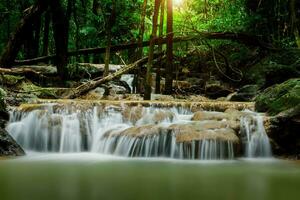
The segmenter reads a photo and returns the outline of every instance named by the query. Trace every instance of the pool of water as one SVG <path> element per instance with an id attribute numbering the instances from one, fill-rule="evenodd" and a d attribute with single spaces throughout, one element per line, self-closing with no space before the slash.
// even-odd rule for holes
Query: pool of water
<path id="1" fill-rule="evenodd" d="M 0 200 L 63 200 L 70 199 L 75 200 L 83 199 L 108 200 L 112 199 L 133 200 L 174 200 L 202 199 L 255 200 L 299 199 L 300 193 L 300 165 L 293 162 L 274 160 L 246 160 L 224 161 L 184 161 L 168 159 L 130 159 L 119 157 L 88 153 L 78 154 L 35 154 L 12 160 L 0 160 Z"/>

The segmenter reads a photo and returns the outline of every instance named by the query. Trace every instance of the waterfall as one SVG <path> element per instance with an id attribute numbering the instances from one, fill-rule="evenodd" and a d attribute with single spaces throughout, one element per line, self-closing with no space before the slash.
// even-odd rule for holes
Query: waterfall
<path id="1" fill-rule="evenodd" d="M 58 152 L 62 153 L 79 152 L 88 152 L 109 154 L 130 157 L 163 157 L 183 159 L 199 159 L 203 160 L 234 159 L 240 155 L 240 143 L 243 143 L 247 157 L 264 157 L 271 156 L 270 146 L 269 141 L 264 129 L 263 124 L 262 117 L 254 113 L 247 112 L 245 116 L 238 119 L 240 124 L 236 127 L 236 123 L 229 113 L 209 112 L 198 113 L 202 118 L 197 121 L 195 113 L 188 109 L 179 107 L 163 108 L 135 106 L 97 106 L 89 107 L 65 106 L 60 106 L 53 104 L 49 104 L 35 109 L 23 111 L 17 108 L 11 111 L 11 115 L 7 130 L 25 150 L 43 152 Z M 238 138 L 241 132 L 243 139 Z"/>
<path id="2" fill-rule="evenodd" d="M 125 74 L 121 76 L 120 80 L 125 81 L 127 83 L 131 90 L 132 93 L 133 91 L 133 87 L 134 75 L 132 74 Z"/>
<path id="3" fill-rule="evenodd" d="M 241 133 L 243 136 L 243 142 L 245 146 L 245 156 L 249 158 L 258 157 L 271 157 L 272 153 L 269 139 L 265 131 L 263 123 L 263 116 L 257 115 L 252 115 L 250 116 L 246 116 L 241 118 Z"/>

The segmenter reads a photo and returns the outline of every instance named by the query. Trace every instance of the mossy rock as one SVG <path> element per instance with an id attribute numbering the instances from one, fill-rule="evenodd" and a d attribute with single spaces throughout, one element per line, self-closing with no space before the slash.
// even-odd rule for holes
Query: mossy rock
<path id="1" fill-rule="evenodd" d="M 256 101 L 255 106 L 256 110 L 260 112 L 267 112 L 272 115 L 275 115 L 283 111 L 287 110 L 296 106 L 300 104 L 300 78 L 296 78 L 298 79 L 291 79 L 281 84 L 278 84 L 268 88 L 261 93 L 261 94 L 256 97 Z"/>
<path id="2" fill-rule="evenodd" d="M 4 98 L 5 98 L 6 94 L 5 90 L 0 87 L 0 111 L 5 111 L 6 110 L 6 106 Z"/>
<path id="3" fill-rule="evenodd" d="M 25 80 L 25 77 L 21 76 L 5 75 L 1 76 L 0 77 L 2 84 L 6 85 L 7 86 L 13 86 Z"/>
<path id="4" fill-rule="evenodd" d="M 265 88 L 269 87 L 273 85 L 282 83 L 287 80 L 292 78 L 296 78 L 300 77 L 300 59 L 299 61 L 300 51 L 289 51 L 285 50 L 280 52 L 272 53 L 268 55 L 253 66 L 249 68 L 249 67 L 242 69 L 244 76 L 244 84 L 257 84 L 261 88 Z"/>
<path id="5" fill-rule="evenodd" d="M 9 118 L 9 115 L 6 109 L 6 105 L 5 100 L 6 93 L 5 90 L 0 87 L 0 128 L 5 126 L 7 120 L 8 122 Z"/>
<path id="6" fill-rule="evenodd" d="M 63 93 L 64 88 L 46 88 L 40 87 L 28 81 L 24 82 L 21 82 L 23 83 L 19 86 L 19 90 L 25 92 L 23 93 L 33 94 L 39 98 L 46 98 L 55 99 L 60 95 Z"/>

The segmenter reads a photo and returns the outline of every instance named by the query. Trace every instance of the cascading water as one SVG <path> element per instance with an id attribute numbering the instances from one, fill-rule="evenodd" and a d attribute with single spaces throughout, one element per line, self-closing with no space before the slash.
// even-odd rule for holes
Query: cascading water
<path id="1" fill-rule="evenodd" d="M 130 74 L 125 74 L 123 75 L 122 75 L 120 80 L 125 81 L 127 83 L 131 90 L 131 93 L 133 91 L 133 87 L 134 75 Z"/>
<path id="2" fill-rule="evenodd" d="M 63 107 L 53 104 L 49 104 L 39 108 L 24 112 L 17 109 L 11 111 L 11 116 L 10 121 L 7 127 L 8 131 L 25 150 L 44 152 L 59 152 L 63 153 L 76 152 L 94 152 L 125 156 L 130 157 L 164 157 L 186 159 L 203 159 L 207 160 L 224 159 L 233 159 L 239 155 L 240 143 L 239 134 L 246 135 L 247 140 L 241 140 L 245 145 L 245 152 L 248 157 L 269 156 L 271 155 L 270 147 L 268 138 L 265 133 L 263 125 L 262 118 L 254 113 L 248 113 L 243 117 L 239 118 L 241 126 L 236 126 L 237 122 L 228 114 L 213 112 L 202 112 L 197 114 L 202 118 L 196 119 L 196 114 L 192 113 L 189 109 L 177 108 L 160 108 L 136 106 L 135 107 L 109 106 L 95 106 L 91 108 L 83 109 L 78 109 L 74 107 Z"/>
<path id="3" fill-rule="evenodd" d="M 256 113 L 256 115 L 249 117 L 251 116 L 246 116 L 241 118 L 241 134 L 245 137 L 243 138 L 243 142 L 245 145 L 245 156 L 250 158 L 257 157 L 271 157 L 272 155 L 269 139 L 265 131 L 263 123 L 263 116 L 257 115 Z"/>

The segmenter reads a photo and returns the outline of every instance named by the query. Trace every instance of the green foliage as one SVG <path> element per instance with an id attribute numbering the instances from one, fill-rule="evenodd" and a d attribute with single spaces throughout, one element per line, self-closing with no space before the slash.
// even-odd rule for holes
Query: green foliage
<path id="1" fill-rule="evenodd" d="M 214 32 L 223 31 L 231 31 L 236 32 L 245 31 L 250 20 L 251 22 L 251 17 L 247 13 L 245 9 L 245 0 L 229 0 L 219 1 L 215 0 L 209 1 L 208 0 L 206 5 L 204 0 L 199 1 L 197 0 L 193 0 L 189 1 L 186 1 L 182 8 L 178 8 L 175 14 L 175 19 L 176 27 L 183 33 L 195 29 L 199 31 L 210 31 Z"/>

